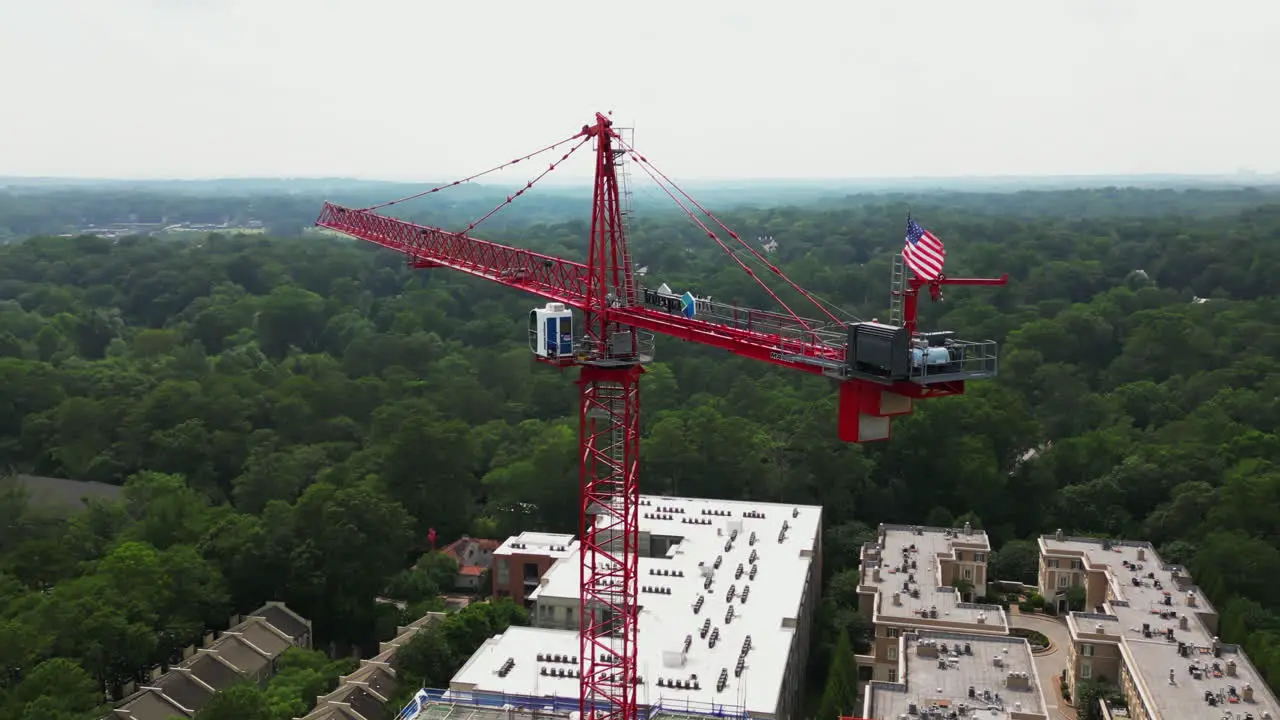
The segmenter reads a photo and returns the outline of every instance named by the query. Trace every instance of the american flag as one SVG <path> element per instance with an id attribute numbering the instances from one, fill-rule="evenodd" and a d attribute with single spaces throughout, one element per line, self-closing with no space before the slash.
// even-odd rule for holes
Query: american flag
<path id="1" fill-rule="evenodd" d="M 942 241 L 908 217 L 903 257 L 908 267 L 922 280 L 929 281 L 936 279 L 941 273 L 945 262 L 946 252 Z"/>

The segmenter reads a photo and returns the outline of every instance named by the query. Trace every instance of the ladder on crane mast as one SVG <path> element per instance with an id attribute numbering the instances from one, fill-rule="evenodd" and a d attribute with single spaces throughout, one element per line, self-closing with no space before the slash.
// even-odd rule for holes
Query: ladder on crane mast
<path id="1" fill-rule="evenodd" d="M 900 327 L 905 324 L 905 316 L 906 266 L 901 253 L 894 253 L 891 271 L 889 317 L 889 325 Z"/>

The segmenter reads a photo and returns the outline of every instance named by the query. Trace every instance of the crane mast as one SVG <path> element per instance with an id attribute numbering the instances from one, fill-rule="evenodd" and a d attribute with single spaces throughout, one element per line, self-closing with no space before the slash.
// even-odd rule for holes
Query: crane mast
<path id="1" fill-rule="evenodd" d="M 653 354 L 642 355 L 638 330 L 613 318 L 613 308 L 635 305 L 635 287 L 622 214 L 618 170 L 624 154 L 614 148 L 615 133 L 610 119 L 597 112 L 595 125 L 583 130 L 595 138 L 595 181 L 588 257 L 584 337 L 571 358 L 580 368 L 580 529 L 580 710 L 582 718 L 636 720 L 636 661 L 640 491 L 639 486 L 640 405 L 639 384 L 644 364 Z"/>
<path id="2" fill-rule="evenodd" d="M 579 705 L 582 720 L 638 720 L 637 629 L 638 618 L 640 386 L 645 364 L 653 359 L 656 333 L 839 381 L 837 436 L 848 443 L 888 440 L 891 417 L 912 412 L 914 400 L 964 393 L 965 381 L 996 376 L 996 343 L 961 341 L 948 332 L 920 333 L 917 327 L 918 295 L 926 286 L 932 300 L 941 300 L 943 285 L 1004 285 L 1008 278 L 919 278 L 909 273 L 896 256 L 891 281 L 889 324 L 841 320 L 635 151 L 604 114 L 596 113 L 593 122 L 565 140 L 468 178 L 369 208 L 355 209 L 326 202 L 315 224 L 399 252 L 416 268 L 447 268 L 540 296 L 550 302 L 529 312 L 529 345 L 536 359 L 561 368 L 578 367 L 580 516 Z M 661 287 L 644 289 L 636 282 L 624 223 L 627 158 L 649 174 L 689 217 L 784 309 L 784 313 L 742 307 Z M 520 196 L 575 151 L 594 140 L 595 172 L 588 254 L 585 264 L 470 237 L 475 227 Z M 420 225 L 377 213 L 378 209 L 461 184 L 569 143 L 573 147 L 535 178 L 461 233 Z M 749 254 L 828 317 L 824 321 L 801 317 L 776 295 L 742 259 Z M 734 250 L 690 208 L 694 208 L 747 251 Z M 583 317 L 583 328 L 574 332 L 575 311 Z"/>

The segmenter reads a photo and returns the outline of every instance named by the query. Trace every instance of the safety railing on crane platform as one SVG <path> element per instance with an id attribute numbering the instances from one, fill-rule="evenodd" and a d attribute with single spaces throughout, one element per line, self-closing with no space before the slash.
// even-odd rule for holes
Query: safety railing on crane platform
<path id="1" fill-rule="evenodd" d="M 656 335 L 651 332 L 637 330 L 633 333 L 629 331 L 618 332 L 603 342 L 593 338 L 583 337 L 575 339 L 573 345 L 574 356 L 580 363 L 600 365 L 621 365 L 644 364 L 653 361 L 656 349 Z"/>
<path id="2" fill-rule="evenodd" d="M 998 349 L 995 340 L 969 341 L 948 339 L 944 345 L 933 346 L 923 343 L 911 349 L 911 378 L 914 382 L 925 384 L 996 377 L 998 367 Z"/>
<path id="3" fill-rule="evenodd" d="M 847 334 L 845 327 L 836 323 L 805 318 L 803 322 L 795 317 L 781 313 L 716 301 L 708 297 L 693 297 L 693 314 L 687 316 L 682 296 L 649 288 L 642 288 L 640 297 L 645 305 L 706 322 L 737 330 L 778 338 L 781 342 L 780 352 L 804 354 L 805 349 L 816 345 L 828 347 L 834 354 L 842 353 Z"/>
<path id="4" fill-rule="evenodd" d="M 398 713 L 397 720 L 419 720 L 431 705 L 451 705 L 500 710 L 510 707 L 517 716 L 521 713 L 558 714 L 579 711 L 579 700 L 575 698 L 445 690 L 424 688 Z M 656 699 L 641 699 L 642 716 L 647 720 L 655 720 L 663 716 L 681 716 L 695 718 L 745 720 L 748 715 L 742 706 L 692 701 L 682 698 L 668 698 L 660 696 Z"/>

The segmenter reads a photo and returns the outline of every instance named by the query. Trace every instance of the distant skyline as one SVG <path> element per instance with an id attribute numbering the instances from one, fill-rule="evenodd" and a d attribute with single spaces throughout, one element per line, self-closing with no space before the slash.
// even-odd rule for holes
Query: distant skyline
<path id="1" fill-rule="evenodd" d="M 676 181 L 844 181 L 1133 175 L 1280 174 L 1280 146 L 1273 130 L 1280 103 L 1267 89 L 1280 62 L 1280 5 L 1252 0 L 1221 0 L 1208 5 L 1187 0 L 1073 0 L 871 3 L 652 0 L 624 6 L 568 0 L 553 2 L 426 3 L 409 0 L 115 0 L 0 0 L 0 61 L 6 68 L 6 112 L 0 114 L 0 176 L 139 179 L 306 178 L 430 181 L 462 177 L 569 136 L 598 110 L 613 110 L 620 125 L 636 125 L 636 147 Z M 558 184 L 586 182 L 592 170 L 588 158 L 576 156 L 553 175 Z M 553 159 L 546 155 L 486 180 L 523 184 Z"/>

